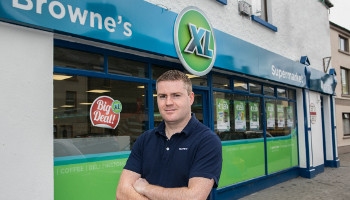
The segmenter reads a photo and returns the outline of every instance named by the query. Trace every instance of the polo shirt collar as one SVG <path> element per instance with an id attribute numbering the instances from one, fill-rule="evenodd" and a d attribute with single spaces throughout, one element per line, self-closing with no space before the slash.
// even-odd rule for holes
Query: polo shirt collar
<path id="1" fill-rule="evenodd" d="M 189 136 L 193 129 L 196 128 L 196 127 L 199 122 L 196 118 L 194 113 L 191 113 L 191 118 L 187 125 L 186 124 L 185 128 L 180 132 L 183 133 L 187 136 Z M 163 120 L 156 129 L 154 132 L 166 137 L 165 130 L 165 124 L 164 120 Z"/>

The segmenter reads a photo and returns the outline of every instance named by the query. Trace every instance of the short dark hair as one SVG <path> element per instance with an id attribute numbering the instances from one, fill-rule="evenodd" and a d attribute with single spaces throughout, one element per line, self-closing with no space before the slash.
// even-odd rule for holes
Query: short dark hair
<path id="1" fill-rule="evenodd" d="M 179 80 L 184 82 L 185 89 L 187 90 L 188 94 L 191 94 L 192 90 L 192 83 L 191 81 L 186 74 L 180 71 L 176 70 L 169 70 L 164 73 L 157 79 L 156 84 L 157 86 L 159 82 L 164 81 L 177 81 Z"/>

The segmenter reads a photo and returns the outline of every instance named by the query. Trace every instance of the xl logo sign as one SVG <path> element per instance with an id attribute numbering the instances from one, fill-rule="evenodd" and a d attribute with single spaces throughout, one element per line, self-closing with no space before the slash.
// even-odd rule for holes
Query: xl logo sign
<path id="1" fill-rule="evenodd" d="M 213 50 L 209 49 L 211 31 L 201 28 L 197 29 L 198 28 L 194 25 L 190 23 L 188 24 L 191 35 L 191 39 L 184 51 L 188 53 L 194 53 L 195 50 L 196 54 L 196 55 L 209 58 L 212 58 L 213 54 Z"/>
<path id="2" fill-rule="evenodd" d="M 181 62 L 187 71 L 195 75 L 201 76 L 209 73 L 213 66 L 215 61 L 216 55 L 216 46 L 213 28 L 202 11 L 195 7 L 187 7 L 177 16 L 174 28 L 174 41 L 177 54 Z"/>

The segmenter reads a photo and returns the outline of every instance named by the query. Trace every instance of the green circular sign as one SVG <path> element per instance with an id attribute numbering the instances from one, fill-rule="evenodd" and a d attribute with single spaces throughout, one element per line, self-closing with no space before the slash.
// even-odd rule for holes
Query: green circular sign
<path id="1" fill-rule="evenodd" d="M 215 61 L 216 55 L 216 45 L 214 33 L 213 29 L 207 18 L 203 12 L 199 9 L 195 7 L 187 7 L 177 16 L 174 29 L 174 37 L 175 47 L 179 58 L 184 67 L 191 73 L 195 75 L 201 76 L 209 73 L 213 66 Z"/>
<path id="2" fill-rule="evenodd" d="M 120 101 L 116 100 L 114 101 L 113 102 L 111 108 L 114 113 L 119 114 L 122 110 L 122 105 Z"/>

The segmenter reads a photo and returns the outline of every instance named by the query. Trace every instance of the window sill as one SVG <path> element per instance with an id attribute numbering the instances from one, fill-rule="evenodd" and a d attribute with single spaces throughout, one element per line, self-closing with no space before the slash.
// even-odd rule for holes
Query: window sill
<path id="1" fill-rule="evenodd" d="M 343 139 L 350 139 L 350 135 L 345 135 L 344 134 Z"/>
<path id="2" fill-rule="evenodd" d="M 350 53 L 349 52 L 338 49 L 338 52 L 345 54 L 350 56 Z"/>
<path id="3" fill-rule="evenodd" d="M 350 98 L 350 95 L 342 94 L 341 97 Z"/>
<path id="4" fill-rule="evenodd" d="M 275 32 L 277 32 L 277 27 L 265 21 L 254 15 L 251 15 L 251 19 L 256 22 L 270 29 Z"/>
<path id="5" fill-rule="evenodd" d="M 218 0 L 216 1 L 224 5 L 227 5 L 227 0 Z"/>

